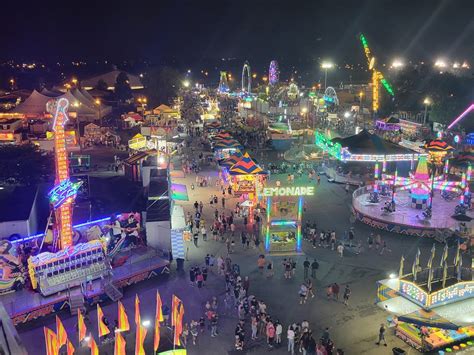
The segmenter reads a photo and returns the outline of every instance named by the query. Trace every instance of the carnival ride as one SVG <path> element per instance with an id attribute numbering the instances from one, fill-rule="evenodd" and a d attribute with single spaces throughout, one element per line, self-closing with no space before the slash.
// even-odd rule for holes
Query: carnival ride
<path id="1" fill-rule="evenodd" d="M 272 60 L 270 63 L 269 70 L 269 84 L 272 86 L 276 85 L 279 81 L 279 77 L 280 73 L 278 63 L 276 60 Z"/>
<path id="2" fill-rule="evenodd" d="M 222 94 L 227 93 L 229 93 L 230 90 L 227 78 L 227 72 L 225 71 L 220 71 L 220 80 L 218 88 L 218 92 Z"/>
<path id="3" fill-rule="evenodd" d="M 367 61 L 368 68 L 372 73 L 372 108 L 374 112 L 377 112 L 379 108 L 380 95 L 380 88 L 379 84 L 380 82 L 390 96 L 394 96 L 394 92 L 392 87 L 388 81 L 386 80 L 381 71 L 376 68 L 376 60 L 371 51 L 366 38 L 361 32 L 359 35 L 359 39 L 362 44 Z"/>
<path id="4" fill-rule="evenodd" d="M 387 319 L 395 328 L 395 334 L 411 346 L 422 352 L 426 352 L 444 354 L 459 350 L 465 350 L 474 344 L 468 340 L 474 336 L 474 329 L 470 310 L 474 305 L 474 283 L 470 266 L 462 268 L 462 244 L 457 244 L 452 266 L 448 261 L 448 244 L 444 247 L 439 266 L 434 266 L 436 248 L 434 244 L 426 268 L 420 265 L 421 252 L 418 248 L 410 273 L 404 273 L 405 257 L 401 257 L 398 275 L 393 274 L 389 279 L 377 281 L 377 305 L 391 314 Z"/>
<path id="5" fill-rule="evenodd" d="M 327 87 L 324 93 L 324 94 L 323 98 L 326 105 L 333 105 L 338 106 L 339 104 L 339 100 L 336 92 L 334 88 L 332 87 Z"/>
<path id="6" fill-rule="evenodd" d="M 251 69 L 250 65 L 248 61 L 245 61 L 242 70 L 242 78 L 241 80 L 242 92 L 250 94 L 251 92 Z M 245 81 L 246 78 L 246 83 Z"/>

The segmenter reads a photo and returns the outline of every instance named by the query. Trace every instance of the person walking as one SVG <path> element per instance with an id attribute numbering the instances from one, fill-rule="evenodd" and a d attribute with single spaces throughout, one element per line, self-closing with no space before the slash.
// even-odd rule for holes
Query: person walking
<path id="1" fill-rule="evenodd" d="M 273 321 L 268 321 L 266 327 L 267 343 L 269 347 L 269 348 L 273 348 L 273 344 L 275 335 L 275 327 L 272 322 Z"/>
<path id="2" fill-rule="evenodd" d="M 337 251 L 339 255 L 342 259 L 343 256 L 344 246 L 342 243 L 339 243 L 338 247 L 337 245 Z"/>
<path id="3" fill-rule="evenodd" d="M 287 331 L 287 338 L 288 344 L 287 351 L 291 353 L 291 355 L 294 355 L 294 349 L 295 333 L 293 327 L 290 325 Z"/>
<path id="4" fill-rule="evenodd" d="M 335 282 L 332 286 L 332 294 L 334 298 L 334 299 L 338 301 L 338 300 L 340 289 L 339 285 L 336 283 Z"/>
<path id="5" fill-rule="evenodd" d="M 300 299 L 300 304 L 306 303 L 306 299 L 308 290 L 306 284 L 302 283 L 300 287 L 299 293 Z"/>
<path id="6" fill-rule="evenodd" d="M 193 235 L 193 241 L 196 248 L 198 247 L 198 241 L 199 235 L 198 228 L 196 228 Z"/>
<path id="7" fill-rule="evenodd" d="M 283 329 L 282 325 L 278 319 L 275 324 L 275 328 L 276 342 L 277 345 L 281 344 L 281 337 Z"/>
<path id="8" fill-rule="evenodd" d="M 344 303 L 347 307 L 348 304 L 348 301 L 350 297 L 351 293 L 351 291 L 348 284 L 345 287 L 343 297 Z"/>
<path id="9" fill-rule="evenodd" d="M 225 197 L 223 196 L 221 200 L 222 202 L 222 208 L 225 208 Z"/>
<path id="10" fill-rule="evenodd" d="M 204 225 L 203 225 L 201 229 L 201 233 L 202 235 L 203 241 L 207 241 L 207 231 Z"/>
<path id="11" fill-rule="evenodd" d="M 198 335 L 198 322 L 194 320 L 192 320 L 190 324 L 190 331 L 192 338 L 193 345 L 196 345 L 196 343 Z"/>
<path id="12" fill-rule="evenodd" d="M 308 258 L 307 257 L 303 263 L 304 271 L 304 279 L 308 279 L 308 275 L 310 266 L 310 263 Z"/>
<path id="13" fill-rule="evenodd" d="M 345 188 L 346 195 L 349 194 L 350 186 L 349 188 L 349 183 L 346 183 Z"/>
<path id="14" fill-rule="evenodd" d="M 384 325 L 383 322 L 380 326 L 379 331 L 378 342 L 376 342 L 376 345 L 380 345 L 381 342 L 384 341 L 384 346 L 387 346 L 387 343 L 385 339 L 385 330 L 386 330 Z"/>
<path id="15" fill-rule="evenodd" d="M 314 260 L 311 264 L 311 276 L 312 278 L 316 278 L 316 272 L 319 267 L 319 264 L 315 258 Z"/>
<path id="16" fill-rule="evenodd" d="M 216 312 L 213 312 L 210 322 L 211 326 L 211 337 L 216 337 L 218 334 L 217 328 L 218 320 L 218 316 Z"/>
<path id="17" fill-rule="evenodd" d="M 306 281 L 306 283 L 308 291 L 308 296 L 307 294 L 308 298 L 310 295 L 312 299 L 313 297 L 314 299 L 315 295 L 313 291 L 313 286 L 312 281 L 308 278 Z"/>
<path id="18" fill-rule="evenodd" d="M 252 340 L 256 340 L 257 338 L 257 331 L 258 321 L 256 316 L 252 316 L 251 319 L 251 338 Z"/>

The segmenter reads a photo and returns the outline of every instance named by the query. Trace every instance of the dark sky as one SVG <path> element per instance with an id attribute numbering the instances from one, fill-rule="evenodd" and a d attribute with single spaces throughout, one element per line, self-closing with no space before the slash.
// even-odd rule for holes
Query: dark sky
<path id="1" fill-rule="evenodd" d="M 153 60 L 176 57 L 182 62 L 191 63 L 223 57 L 235 57 L 259 63 L 267 63 L 273 58 L 296 65 L 319 57 L 330 58 L 339 63 L 346 61 L 364 62 L 363 54 L 355 35 L 361 31 L 365 33 L 377 56 L 387 59 L 397 54 L 405 58 L 423 58 L 429 60 L 439 55 L 460 60 L 474 58 L 474 0 L 347 0 L 284 0 L 200 0 L 108 1 L 94 0 L 62 1 L 57 3 L 53 0 L 37 1 L 2 1 L 0 13 L 0 58 L 62 60 L 89 58 L 129 59 L 146 58 Z"/>

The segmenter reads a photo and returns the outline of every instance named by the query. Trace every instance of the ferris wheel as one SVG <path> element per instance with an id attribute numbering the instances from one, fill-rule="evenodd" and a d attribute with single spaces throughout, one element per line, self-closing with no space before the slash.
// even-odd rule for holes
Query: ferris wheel
<path id="1" fill-rule="evenodd" d="M 249 65 L 248 61 L 245 61 L 243 66 L 242 73 L 242 84 L 241 82 L 242 88 L 242 92 L 245 92 L 250 93 L 251 91 L 251 72 L 250 63 Z"/>
<path id="2" fill-rule="evenodd" d="M 327 87 L 324 93 L 324 101 L 328 103 L 333 104 L 337 106 L 339 105 L 339 102 L 336 91 L 335 90 L 333 87 Z"/>

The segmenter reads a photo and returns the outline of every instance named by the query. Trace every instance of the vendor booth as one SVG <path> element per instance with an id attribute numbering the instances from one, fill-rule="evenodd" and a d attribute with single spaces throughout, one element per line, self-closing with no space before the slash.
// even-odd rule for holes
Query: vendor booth
<path id="1" fill-rule="evenodd" d="M 245 153 L 242 158 L 229 169 L 230 183 L 232 185 L 234 196 L 240 196 L 244 195 L 248 200 L 255 200 L 257 191 L 264 185 L 267 177 L 267 172 L 254 162 L 247 152 Z"/>

